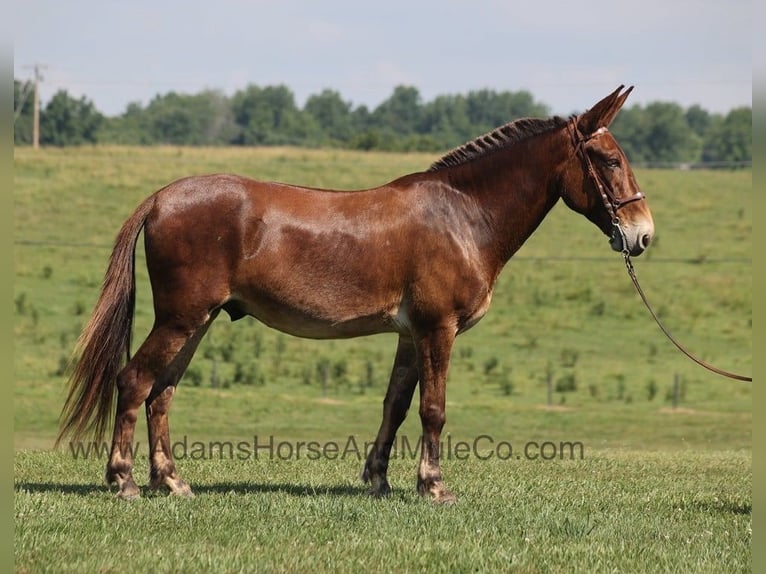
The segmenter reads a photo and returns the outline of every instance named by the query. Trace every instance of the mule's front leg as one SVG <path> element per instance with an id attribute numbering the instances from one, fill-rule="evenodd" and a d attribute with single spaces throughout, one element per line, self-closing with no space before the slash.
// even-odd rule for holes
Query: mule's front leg
<path id="1" fill-rule="evenodd" d="M 417 489 L 421 495 L 430 494 L 434 502 L 450 504 L 456 500 L 454 495 L 447 489 L 442 478 L 440 463 L 440 435 L 446 420 L 445 408 L 446 380 L 450 355 L 455 336 L 455 329 L 441 328 L 423 337 L 418 341 L 418 353 L 420 377 L 420 416 L 423 430 L 420 465 L 418 471 Z"/>
<path id="2" fill-rule="evenodd" d="M 371 484 L 371 489 L 370 493 L 374 496 L 387 496 L 391 490 L 387 480 L 387 472 L 390 454 L 398 429 L 406 417 L 418 379 L 417 358 L 412 340 L 408 337 L 402 337 L 399 341 L 383 409 L 383 418 L 373 447 L 368 456 L 361 476 L 362 480 Z"/>

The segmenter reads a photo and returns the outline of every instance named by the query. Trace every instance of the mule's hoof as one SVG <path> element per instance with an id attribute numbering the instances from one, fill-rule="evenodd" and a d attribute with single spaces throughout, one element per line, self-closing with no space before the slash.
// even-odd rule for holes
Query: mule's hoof
<path id="1" fill-rule="evenodd" d="M 187 498 L 195 498 L 195 495 L 191 488 L 187 486 L 186 489 L 172 490 L 170 491 L 169 496 L 173 496 Z"/>
<path id="2" fill-rule="evenodd" d="M 117 485 L 118 489 L 116 494 L 116 498 L 124 500 L 134 500 L 140 498 L 140 490 L 131 476 L 124 477 L 117 473 L 111 473 L 107 472 L 105 479 L 107 486 Z"/>
<path id="3" fill-rule="evenodd" d="M 188 484 L 178 476 L 158 476 L 156 475 L 151 477 L 149 487 L 152 491 L 166 490 L 170 496 L 178 496 L 182 497 L 193 498 L 194 494 Z"/>
<path id="4" fill-rule="evenodd" d="M 445 489 L 438 493 L 433 493 L 432 503 L 439 504 L 443 505 L 448 506 L 455 504 L 457 500 L 456 496 L 447 490 Z"/>
<path id="5" fill-rule="evenodd" d="M 456 496 L 449 491 L 441 480 L 434 482 L 429 485 L 424 480 L 418 479 L 417 489 L 418 493 L 422 496 L 430 495 L 433 503 L 445 505 L 452 505 L 457 501 Z"/>
<path id="6" fill-rule="evenodd" d="M 385 476 L 376 475 L 371 473 L 368 465 L 365 465 L 360 478 L 364 483 L 368 483 L 372 486 L 369 491 L 370 496 L 377 498 L 389 497 L 391 493 L 391 489 Z"/>
<path id="7" fill-rule="evenodd" d="M 174 479 L 169 477 L 165 479 L 165 485 L 169 488 L 171 496 L 176 496 L 188 498 L 194 498 L 195 496 L 190 486 L 186 482 L 179 478 Z"/>
<path id="8" fill-rule="evenodd" d="M 369 494 L 374 498 L 386 498 L 391 496 L 392 491 L 387 481 L 383 481 L 377 485 L 375 485 L 370 489 Z"/>
<path id="9" fill-rule="evenodd" d="M 115 497 L 122 500 L 130 501 L 140 499 L 140 491 L 134 483 L 133 485 L 123 484 L 119 489 Z"/>

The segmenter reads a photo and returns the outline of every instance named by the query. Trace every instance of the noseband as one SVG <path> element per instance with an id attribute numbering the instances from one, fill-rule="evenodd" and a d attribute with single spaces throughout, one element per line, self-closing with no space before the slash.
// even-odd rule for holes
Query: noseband
<path id="1" fill-rule="evenodd" d="M 567 128 L 570 134 L 575 151 L 582 161 L 586 171 L 598 190 L 606 209 L 612 220 L 612 224 L 625 239 L 624 235 L 620 226 L 620 220 L 617 213 L 619 209 L 633 202 L 644 199 L 645 195 L 640 190 L 626 198 L 618 198 L 608 183 L 603 180 L 595 169 L 591 160 L 584 146 L 585 143 L 607 132 L 607 128 L 601 127 L 593 133 L 585 137 L 577 126 L 576 117 L 572 117 L 567 124 Z M 622 249 L 626 249 L 624 240 Z"/>

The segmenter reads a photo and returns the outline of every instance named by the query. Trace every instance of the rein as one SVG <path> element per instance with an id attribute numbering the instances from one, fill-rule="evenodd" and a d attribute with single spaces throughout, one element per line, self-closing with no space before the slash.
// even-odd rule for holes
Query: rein
<path id="1" fill-rule="evenodd" d="M 577 127 L 575 119 L 573 117 L 567 125 L 577 154 L 582 160 L 590 177 L 598 189 L 605 207 L 612 220 L 612 224 L 620 235 L 622 240 L 622 253 L 627 271 L 634 286 L 646 307 L 662 332 L 682 353 L 694 362 L 712 372 L 739 381 L 752 382 L 752 377 L 736 374 L 716 367 L 698 358 L 682 345 L 668 330 L 663 324 L 650 304 L 637 278 L 627 245 L 627 240 L 621 227 L 617 211 L 620 207 L 645 198 L 644 194 L 640 191 L 625 199 L 617 198 L 609 187 L 604 184 L 598 175 L 584 147 L 585 142 L 605 132 L 606 128 L 601 128 L 589 136 L 584 137 Z"/>
<path id="2" fill-rule="evenodd" d="M 736 380 L 748 382 L 752 382 L 752 377 L 732 373 L 714 366 L 700 359 L 694 355 L 675 339 L 662 323 L 653 309 L 639 283 L 629 254 L 625 248 L 623 248 L 623 255 L 628 273 L 638 293 L 652 316 L 659 327 L 669 340 L 685 355 L 690 359 L 699 365 L 717 374 Z"/>

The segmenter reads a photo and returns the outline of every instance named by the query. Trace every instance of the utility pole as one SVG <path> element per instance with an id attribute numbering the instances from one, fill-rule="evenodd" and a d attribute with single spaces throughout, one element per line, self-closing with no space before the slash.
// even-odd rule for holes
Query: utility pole
<path id="1" fill-rule="evenodd" d="M 39 114 L 40 108 L 39 89 L 39 85 L 43 78 L 41 70 L 46 68 L 47 66 L 40 64 L 36 64 L 33 66 L 27 66 L 34 69 L 34 80 L 33 125 L 33 149 L 39 149 Z"/>

